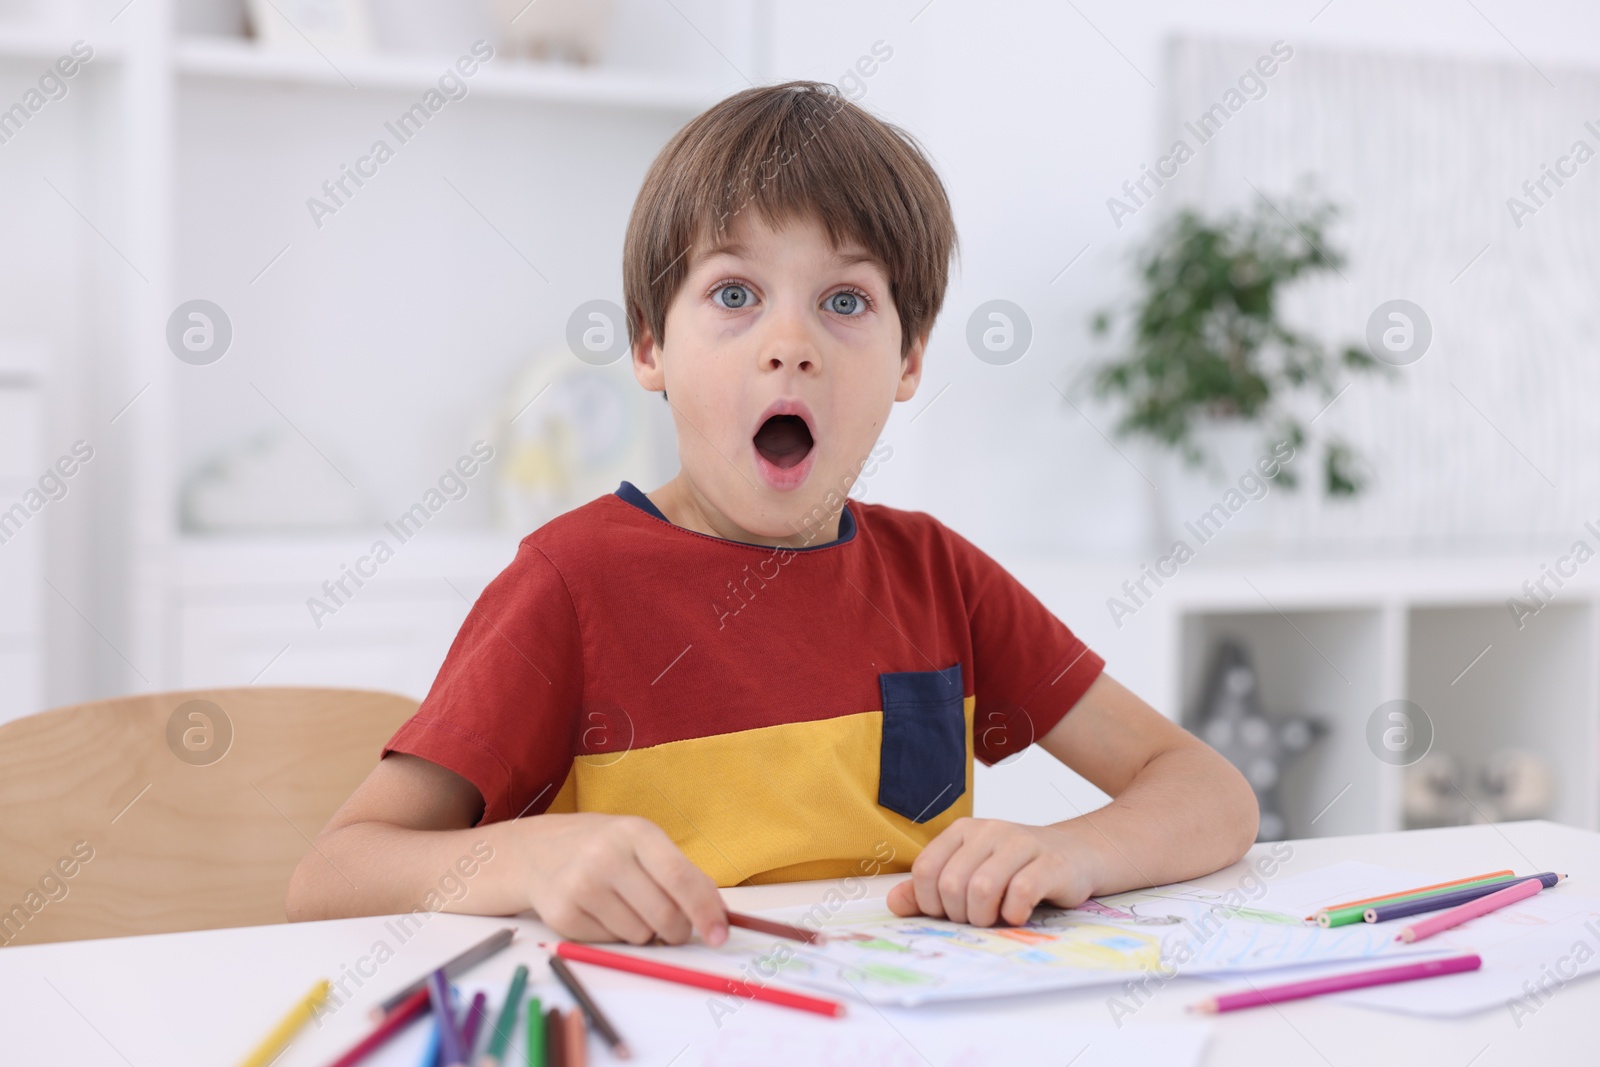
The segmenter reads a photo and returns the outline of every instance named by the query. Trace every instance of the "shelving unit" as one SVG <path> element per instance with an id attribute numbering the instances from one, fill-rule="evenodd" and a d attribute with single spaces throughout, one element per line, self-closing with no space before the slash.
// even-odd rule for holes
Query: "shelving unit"
<path id="1" fill-rule="evenodd" d="M 1501 558 L 1419 561 L 1311 561 L 1207 566 L 1196 562 L 1182 569 L 1118 629 L 1104 603 L 1138 568 L 1074 567 L 1032 558 L 1005 562 L 1108 663 L 1108 672 L 1187 727 L 1198 719 L 1212 655 L 1223 637 L 1241 641 L 1251 654 L 1266 715 L 1306 715 L 1321 719 L 1330 732 L 1286 766 L 1280 792 L 1290 838 L 1403 829 L 1403 769 L 1379 760 L 1366 741 L 1367 720 L 1383 703 L 1404 698 L 1421 707 L 1433 725 L 1432 747 L 1475 769 L 1493 752 L 1513 748 L 1534 752 L 1555 772 L 1560 786 L 1550 818 L 1587 829 L 1600 828 L 1600 580 L 1600 567 L 1580 570 L 1520 629 L 1506 603 L 1550 560 Z M 1041 792 L 1006 767 L 984 775 L 996 810 L 1021 818 Z M 1081 807 L 1095 801 L 1096 792 L 1082 782 L 1068 791 Z M 1062 773 L 1035 765 L 1032 775 Z"/>
<path id="2" fill-rule="evenodd" d="M 614 54 L 592 69 L 539 63 L 498 50 L 443 112 L 337 217 L 315 227 L 305 203 L 382 134 L 384 123 L 427 91 L 470 42 L 442 42 L 438 56 L 405 53 L 332 56 L 267 51 L 246 40 L 183 33 L 177 0 L 141 0 L 132 6 L 83 4 L 87 20 L 79 27 L 0 22 L 0 101 L 18 97 L 77 39 L 94 45 L 94 61 L 5 148 L 0 190 L 40 221 L 14 229 L 0 271 L 49 295 L 8 305 L 0 340 L 45 341 L 61 366 L 43 403 L 49 431 L 89 436 L 98 448 L 92 506 L 51 518 L 44 561 L 27 567 L 29 596 L 47 608 L 27 647 L 38 695 L 0 709 L 0 719 L 113 692 L 289 680 L 424 691 L 472 597 L 510 559 L 521 532 L 496 531 L 477 487 L 453 526 L 431 530 L 320 631 L 308 619 L 304 600 L 371 538 L 364 529 L 288 538 L 198 535 L 181 526 L 181 484 L 209 459 L 268 429 L 290 436 L 309 472 L 333 458 L 375 519 L 402 511 L 480 433 L 507 385 L 533 354 L 560 344 L 571 309 L 595 296 L 620 301 L 620 244 L 627 208 L 649 161 L 682 122 L 745 82 L 720 54 L 759 74 L 760 20 L 719 0 L 685 0 L 672 7 L 619 0 Z M 166 347 L 166 322 L 176 305 L 199 296 L 222 305 L 234 326 L 233 348 L 211 366 L 181 364 Z M 46 572 L 75 581 L 62 599 L 38 596 Z M 18 642 L 5 637 L 0 662 L 10 675 Z"/>

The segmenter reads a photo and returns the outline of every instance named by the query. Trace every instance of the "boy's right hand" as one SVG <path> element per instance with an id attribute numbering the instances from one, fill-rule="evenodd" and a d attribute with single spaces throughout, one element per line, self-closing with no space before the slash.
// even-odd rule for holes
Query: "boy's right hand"
<path id="1" fill-rule="evenodd" d="M 683 944 L 694 932 L 714 947 L 726 940 L 728 929 L 725 909 L 713 879 L 695 865 L 657 825 L 642 817 L 594 813 L 545 814 L 527 820 L 529 902 L 543 921 L 563 938 L 588 941 L 623 941 L 642 945 L 657 937 L 670 944 Z"/>

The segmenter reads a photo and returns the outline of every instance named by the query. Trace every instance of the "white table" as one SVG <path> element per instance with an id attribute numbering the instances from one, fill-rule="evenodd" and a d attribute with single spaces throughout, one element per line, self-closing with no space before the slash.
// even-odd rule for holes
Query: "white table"
<path id="1" fill-rule="evenodd" d="M 69 1063 L 77 1067 L 170 1067 L 234 1063 L 318 977 L 337 978 L 381 941 L 398 942 L 384 918 L 369 918 L 0 949 L 0 1063 Z M 1600 1008 L 1600 981 L 1572 981 L 1519 1028 L 1508 1009 L 1498 1009 L 1461 1020 L 1431 1020 L 1313 1000 L 1217 1017 L 1207 1064 L 1472 1065 L 1593 1062 Z M 1574 892 L 1590 895 L 1600 883 L 1600 835 L 1544 822 L 1297 841 L 1282 875 L 1292 875 L 1351 858 L 1450 877 L 1495 867 L 1553 869 L 1571 873 Z M 489 987 L 494 1004 L 518 961 L 530 964 L 535 994 L 553 986 L 535 942 L 551 935 L 536 921 L 439 914 L 402 946 L 320 1030 L 308 1026 L 275 1067 L 324 1065 L 370 1028 L 365 1009 L 420 973 L 499 926 L 519 926 L 517 943 L 461 981 Z M 1013 1017 L 1072 1023 L 1108 1024 L 1107 989 L 1014 998 L 927 1010 L 971 1018 L 974 1026 L 994 1027 Z M 678 998 L 685 1013 L 705 1013 L 705 994 L 589 967 L 596 996 Z M 832 883 L 814 882 L 725 890 L 729 905 L 745 910 L 814 902 Z M 1190 1018 L 1184 1006 L 1217 987 L 1179 978 L 1159 990 L 1129 1026 Z M 1066 1063 L 1073 1050 L 1041 1049 L 1037 1063 Z M 1242 868 L 1200 880 L 1219 888 L 1236 884 Z M 903 875 L 869 880 L 878 895 Z M 416 1062 L 398 1052 L 373 1064 Z"/>

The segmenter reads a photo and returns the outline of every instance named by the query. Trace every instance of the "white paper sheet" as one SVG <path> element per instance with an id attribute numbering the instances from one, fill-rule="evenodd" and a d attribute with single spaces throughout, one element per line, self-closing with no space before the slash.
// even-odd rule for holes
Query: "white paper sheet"
<path id="1" fill-rule="evenodd" d="M 1418 872 L 1355 861 L 1345 861 L 1300 874 L 1268 880 L 1253 907 L 1285 913 L 1303 919 L 1326 907 L 1389 893 L 1395 893 L 1448 880 Z"/>
<path id="2" fill-rule="evenodd" d="M 1479 971 L 1356 991 L 1332 998 L 1344 1003 L 1422 1016 L 1457 1017 L 1494 1009 L 1509 1011 L 1518 1020 L 1534 1013 L 1567 984 L 1600 971 L 1600 900 L 1575 894 L 1568 882 L 1417 944 L 1437 954 L 1479 953 L 1484 962 Z M 1269 883 L 1253 907 L 1305 916 L 1324 906 L 1438 882 L 1439 876 L 1357 862 L 1345 862 Z M 1311 967 L 1282 980 L 1318 977 L 1357 969 L 1343 963 Z M 1392 922 L 1371 928 L 1393 938 L 1405 922 Z"/>
<path id="3" fill-rule="evenodd" d="M 1339 995 L 1340 1002 L 1416 1015 L 1455 1017 L 1495 1009 L 1507 1011 L 1518 1021 L 1533 1015 L 1572 981 L 1585 980 L 1600 970 L 1600 899 L 1578 896 L 1559 886 L 1419 943 L 1441 949 L 1478 952 L 1484 963 L 1479 971 Z"/>
<path id="4" fill-rule="evenodd" d="M 842 903 L 829 915 L 801 908 L 767 912 L 768 917 L 799 925 L 820 920 L 830 942 L 822 947 L 799 944 L 736 928 L 721 948 L 696 945 L 648 950 L 654 956 L 759 982 L 810 987 L 872 1003 L 906 1005 L 1115 984 L 1157 976 L 1253 973 L 1319 963 L 1414 955 L 1420 951 L 1393 941 L 1393 934 L 1363 924 L 1325 930 L 1285 916 L 1230 907 L 1219 892 L 1177 885 L 1119 895 L 1072 910 L 1039 909 L 1026 926 L 983 928 L 922 917 L 897 918 L 877 901 Z"/>

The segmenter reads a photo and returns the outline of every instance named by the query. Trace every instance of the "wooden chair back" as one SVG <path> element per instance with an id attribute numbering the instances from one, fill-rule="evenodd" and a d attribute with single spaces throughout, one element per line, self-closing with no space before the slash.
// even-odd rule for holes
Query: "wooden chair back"
<path id="1" fill-rule="evenodd" d="M 55 709 L 0 725 L 0 946 L 284 922 L 284 900 L 290 875 L 321 829 L 377 762 L 383 744 L 418 705 L 413 699 L 380 691 L 253 687 L 131 696 Z"/>

